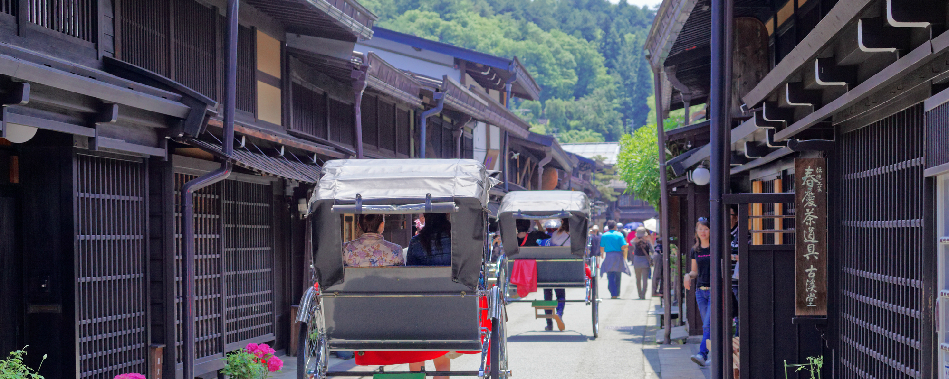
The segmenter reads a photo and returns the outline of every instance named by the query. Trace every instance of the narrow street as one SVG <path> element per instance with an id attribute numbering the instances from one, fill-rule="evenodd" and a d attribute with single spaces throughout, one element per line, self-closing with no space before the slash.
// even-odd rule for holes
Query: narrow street
<path id="1" fill-rule="evenodd" d="M 513 378 L 524 379 L 559 378 L 700 379 L 708 378 L 708 369 L 701 370 L 687 358 L 695 348 L 694 344 L 665 347 L 655 344 L 655 336 L 658 329 L 656 317 L 648 314 L 650 310 L 661 309 L 660 297 L 638 301 L 634 281 L 624 276 L 623 291 L 620 299 L 613 300 L 609 298 L 605 277 L 600 283 L 601 294 L 605 294 L 600 310 L 600 337 L 592 340 L 591 307 L 580 303 L 567 303 L 564 316 L 566 331 L 544 332 L 544 319 L 535 319 L 529 303 L 513 303 L 508 306 L 509 324 L 508 346 L 510 351 L 509 361 Z M 465 355 L 452 361 L 453 369 L 460 370 L 478 369 L 478 355 Z M 355 367 L 352 360 L 344 361 L 333 358 L 330 363 L 332 371 L 369 371 L 378 367 Z M 293 358 L 287 356 L 285 368 L 275 379 L 295 379 Z M 567 299 L 582 298 L 584 289 L 567 289 Z M 407 370 L 407 365 L 386 366 L 385 370 Z M 544 295 L 540 292 L 529 295 L 528 300 L 542 299 Z M 662 374 L 664 364 L 667 375 Z M 431 364 L 426 368 L 432 370 Z"/>

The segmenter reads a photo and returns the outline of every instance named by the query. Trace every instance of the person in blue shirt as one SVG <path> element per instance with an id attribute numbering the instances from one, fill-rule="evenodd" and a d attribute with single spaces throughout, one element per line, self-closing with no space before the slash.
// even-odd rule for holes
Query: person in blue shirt
<path id="1" fill-rule="evenodd" d="M 601 264 L 601 276 L 606 273 L 608 281 L 608 288 L 613 299 L 618 299 L 620 295 L 620 287 L 622 274 L 631 275 L 629 267 L 627 266 L 625 257 L 627 253 L 628 247 L 624 236 L 619 232 L 615 221 L 611 220 L 607 222 L 605 230 L 607 230 L 600 238 L 600 256 L 603 260 Z"/>
<path id="2" fill-rule="evenodd" d="M 426 213 L 424 216 L 425 224 L 421 231 L 415 236 L 411 240 L 408 247 L 406 262 L 407 266 L 451 266 L 451 224 L 446 213 Z"/>

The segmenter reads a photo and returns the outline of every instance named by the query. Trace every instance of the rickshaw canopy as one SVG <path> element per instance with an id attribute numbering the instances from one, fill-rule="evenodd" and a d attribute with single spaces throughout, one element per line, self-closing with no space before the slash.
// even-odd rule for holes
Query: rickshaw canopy
<path id="1" fill-rule="evenodd" d="M 451 213 L 451 280 L 464 285 L 473 290 L 477 288 L 487 241 L 487 210 L 489 189 L 498 183 L 479 161 L 468 159 L 347 159 L 327 161 L 323 168 L 323 175 L 309 202 L 309 207 L 312 218 L 314 247 L 313 262 L 321 286 L 325 288 L 343 283 L 346 273 L 343 263 L 340 214 L 388 214 Z"/>
<path id="2" fill-rule="evenodd" d="M 392 205 L 423 201 L 429 196 L 436 201 L 441 200 L 476 199 L 482 207 L 487 207 L 489 190 L 500 182 L 491 176 L 481 163 L 472 159 L 343 159 L 327 161 L 323 168 L 323 175 L 310 200 L 311 210 L 314 203 L 326 200 L 332 200 L 338 203 L 353 203 L 359 198 L 368 203 Z"/>
<path id="3" fill-rule="evenodd" d="M 536 220 L 558 218 L 565 218 L 569 220 L 569 226 L 571 241 L 571 253 L 576 256 L 583 256 L 585 251 L 587 232 L 591 208 L 589 199 L 582 191 L 517 191 L 506 194 L 502 200 L 498 212 L 504 249 L 507 255 L 512 256 L 519 253 L 519 244 L 517 238 L 516 219 L 529 219 Z"/>

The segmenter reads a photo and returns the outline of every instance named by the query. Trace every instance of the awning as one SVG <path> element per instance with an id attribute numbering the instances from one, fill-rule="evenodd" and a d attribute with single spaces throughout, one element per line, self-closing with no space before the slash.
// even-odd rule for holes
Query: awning
<path id="1" fill-rule="evenodd" d="M 321 173 L 321 168 L 315 164 L 305 163 L 305 159 L 301 159 L 290 153 L 286 153 L 282 156 L 273 157 L 265 154 L 261 148 L 250 143 L 242 147 L 235 146 L 233 154 L 229 156 L 225 155 L 220 144 L 196 139 L 186 139 L 185 143 L 197 147 L 223 159 L 228 159 L 235 165 L 264 175 L 275 176 L 306 183 L 317 183 Z"/>
<path id="2" fill-rule="evenodd" d="M 412 77 L 401 70 L 396 68 L 372 52 L 368 52 L 363 61 L 363 65 L 369 65 L 367 80 L 367 85 L 374 90 L 394 98 L 415 108 L 421 108 L 421 100 L 419 96 L 421 84 Z"/>
<path id="3" fill-rule="evenodd" d="M 487 107 L 484 113 L 487 122 L 502 128 L 516 136 L 523 138 L 527 136 L 530 128 L 530 124 L 486 94 L 479 92 L 475 92 L 479 97 L 487 103 Z"/>
<path id="4" fill-rule="evenodd" d="M 354 0 L 246 0 L 249 4 L 286 25 L 288 33 L 308 35 L 343 40 L 368 39 L 373 36 L 372 26 L 378 17 Z"/>

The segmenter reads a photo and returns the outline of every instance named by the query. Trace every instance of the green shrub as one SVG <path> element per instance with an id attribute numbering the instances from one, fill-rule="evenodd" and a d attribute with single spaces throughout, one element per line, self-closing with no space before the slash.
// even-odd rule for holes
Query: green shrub
<path id="1" fill-rule="evenodd" d="M 24 359 L 27 353 L 25 348 L 29 347 L 25 345 L 23 349 L 14 351 L 9 353 L 7 358 L 3 360 L 0 360 L 0 379 L 45 379 L 38 372 L 48 355 L 44 355 L 39 367 L 34 370 L 27 366 Z"/>

